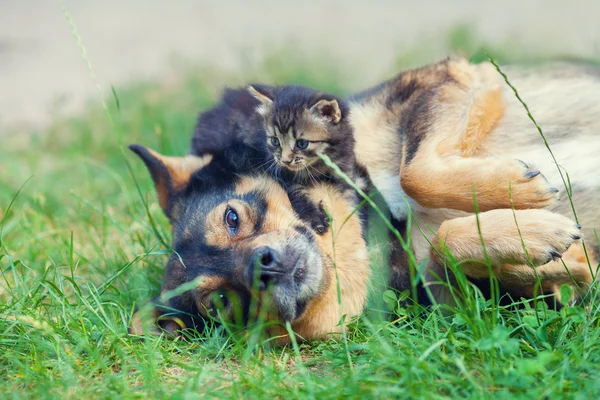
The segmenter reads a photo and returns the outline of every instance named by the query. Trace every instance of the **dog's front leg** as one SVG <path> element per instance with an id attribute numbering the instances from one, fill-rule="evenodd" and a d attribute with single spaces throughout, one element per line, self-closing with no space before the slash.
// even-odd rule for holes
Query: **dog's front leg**
<path id="1" fill-rule="evenodd" d="M 520 292 L 533 292 L 533 286 L 540 278 L 544 287 L 556 287 L 563 283 L 591 283 L 592 277 L 586 258 L 582 257 L 581 244 L 571 245 L 583 236 L 578 226 L 567 217 L 544 210 L 515 210 L 506 209 L 490 211 L 475 215 L 445 221 L 440 227 L 434 239 L 430 253 L 431 257 L 426 276 L 427 282 L 433 284 L 438 280 L 447 276 L 445 269 L 450 253 L 467 277 L 479 279 L 489 277 L 491 271 L 504 286 L 516 289 Z M 448 290 L 442 285 L 433 285 L 434 296 L 443 302 L 448 301 Z M 560 260 L 561 256 L 567 265 L 566 269 Z"/>

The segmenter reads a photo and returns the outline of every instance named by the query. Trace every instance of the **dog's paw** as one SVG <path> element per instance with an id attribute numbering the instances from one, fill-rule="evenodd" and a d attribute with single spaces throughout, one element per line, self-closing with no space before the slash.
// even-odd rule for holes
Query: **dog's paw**
<path id="1" fill-rule="evenodd" d="M 524 162 L 520 160 L 514 160 L 508 168 L 510 176 L 509 197 L 509 208 L 510 206 L 510 199 L 512 199 L 512 205 L 517 209 L 545 208 L 555 203 L 559 197 L 559 190 L 551 186 L 542 173 L 538 170 L 531 168 Z"/>
<path id="2" fill-rule="evenodd" d="M 561 215 L 542 210 L 527 210 L 528 218 L 517 218 L 524 244 L 529 257 L 526 256 L 526 263 L 530 261 L 536 266 L 540 266 L 548 263 L 554 260 L 559 260 L 575 241 L 582 238 L 581 226 L 568 218 Z"/>

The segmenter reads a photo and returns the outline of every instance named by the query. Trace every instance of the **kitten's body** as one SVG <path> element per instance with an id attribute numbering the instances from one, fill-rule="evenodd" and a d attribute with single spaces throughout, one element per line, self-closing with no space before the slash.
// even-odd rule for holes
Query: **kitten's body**
<path id="1" fill-rule="evenodd" d="M 249 91 L 261 104 L 256 110 L 263 117 L 266 136 L 265 143 L 275 163 L 270 168 L 287 189 L 294 207 L 305 211 L 302 215 L 315 215 L 312 226 L 321 234 L 327 229 L 327 217 L 320 205 L 316 205 L 309 200 L 305 193 L 306 189 L 321 182 L 332 183 L 339 186 L 346 195 L 355 198 L 358 204 L 358 198 L 354 190 L 337 175 L 317 154 L 321 153 L 327 156 L 362 189 L 366 189 L 367 185 L 366 171 L 357 163 L 354 151 L 355 143 L 348 117 L 349 113 L 347 103 L 338 97 L 301 86 L 288 85 L 275 88 L 261 85 L 250 86 Z"/>
<path id="2" fill-rule="evenodd" d="M 256 111 L 262 103 L 244 89 L 226 89 L 220 103 L 211 109 L 201 113 L 197 121 L 191 147 L 191 154 L 201 156 L 229 146 L 234 142 L 241 142 L 258 151 L 256 160 L 249 160 L 255 169 L 263 169 L 279 182 L 286 190 L 296 213 L 309 223 L 317 233 L 326 233 L 329 222 L 327 212 L 320 203 L 314 203 L 306 194 L 307 189 L 319 183 L 335 184 L 341 188 L 346 198 L 358 205 L 360 201 L 356 193 L 335 174 L 315 153 L 319 151 L 327 155 L 349 176 L 362 187 L 366 189 L 366 172 L 356 164 L 354 154 L 354 140 L 348 127 L 346 118 L 341 118 L 337 127 L 326 136 L 318 136 L 322 141 L 318 149 L 307 149 L 312 158 L 319 158 L 312 164 L 295 172 L 286 167 L 281 167 L 278 160 L 281 156 L 272 152 L 272 146 L 267 145 L 268 135 L 265 131 L 264 117 Z M 279 131 L 290 132 L 290 137 L 296 136 L 314 140 L 321 131 L 311 123 L 318 125 L 318 121 L 303 117 L 302 111 L 308 103 L 315 103 L 325 98 L 314 98 L 318 93 L 310 89 L 299 87 L 289 87 L 278 88 L 261 85 L 261 90 L 275 93 L 283 89 L 284 96 L 280 96 L 275 121 Z M 282 143 L 286 143 L 288 138 L 281 136 Z M 366 222 L 366 215 L 362 215 L 362 221 Z M 346 109 L 343 103 L 341 109 Z"/>

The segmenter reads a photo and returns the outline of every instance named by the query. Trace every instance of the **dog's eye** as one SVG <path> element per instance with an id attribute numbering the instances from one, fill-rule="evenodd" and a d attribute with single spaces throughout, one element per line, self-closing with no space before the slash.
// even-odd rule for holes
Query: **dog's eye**
<path id="1" fill-rule="evenodd" d="M 218 320 L 218 322 L 233 322 L 242 326 L 244 319 L 244 310 L 242 306 L 241 299 L 238 294 L 234 291 L 226 289 L 218 289 L 209 294 L 208 301 L 205 306 L 205 309 L 209 316 Z"/>
<path id="2" fill-rule="evenodd" d="M 271 137 L 270 141 L 272 146 L 277 147 L 281 146 L 280 145 L 280 142 L 278 138 L 276 137 Z"/>
<path id="3" fill-rule="evenodd" d="M 216 315 L 217 310 L 224 310 L 228 308 L 230 304 L 230 301 L 227 294 L 226 290 L 219 290 L 211 293 L 210 307 L 209 311 L 214 315 Z"/>
<path id="4" fill-rule="evenodd" d="M 298 139 L 296 142 L 296 147 L 299 149 L 303 150 L 307 148 L 309 144 L 310 143 L 306 140 L 302 139 Z"/>
<path id="5" fill-rule="evenodd" d="M 232 234 L 238 233 L 237 232 L 237 231 L 239 224 L 239 219 L 237 214 L 235 210 L 229 207 L 228 207 L 225 213 L 224 218 L 225 223 L 229 229 Z"/>

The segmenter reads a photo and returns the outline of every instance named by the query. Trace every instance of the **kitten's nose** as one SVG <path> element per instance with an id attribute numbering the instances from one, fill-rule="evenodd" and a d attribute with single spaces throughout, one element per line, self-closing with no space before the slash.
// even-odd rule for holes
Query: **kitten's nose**
<path id="1" fill-rule="evenodd" d="M 291 159 L 287 160 L 283 159 L 281 160 L 282 162 L 283 163 L 287 165 L 289 165 L 293 162 L 292 161 Z"/>

